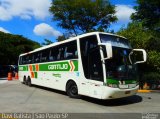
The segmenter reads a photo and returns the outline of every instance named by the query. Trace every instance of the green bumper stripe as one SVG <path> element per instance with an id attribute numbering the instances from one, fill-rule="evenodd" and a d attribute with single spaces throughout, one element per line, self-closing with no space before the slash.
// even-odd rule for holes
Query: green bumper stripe
<path id="1" fill-rule="evenodd" d="M 113 79 L 109 78 L 108 80 L 107 78 L 107 84 L 119 84 L 119 80 L 117 79 Z M 125 84 L 134 84 L 138 81 L 134 80 L 131 80 L 127 79 L 129 80 L 124 80 L 125 82 Z"/>

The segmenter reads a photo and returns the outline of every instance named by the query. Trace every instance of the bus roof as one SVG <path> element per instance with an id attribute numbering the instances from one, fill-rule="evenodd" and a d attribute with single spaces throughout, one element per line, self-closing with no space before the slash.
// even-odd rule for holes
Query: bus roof
<path id="1" fill-rule="evenodd" d="M 65 43 L 78 39 L 82 37 L 84 37 L 92 35 L 104 34 L 109 35 L 120 37 L 126 39 L 126 38 L 115 34 L 102 32 L 89 32 L 91 33 L 87 33 L 80 35 L 67 39 L 63 41 L 53 43 L 49 45 L 41 47 L 29 52 L 21 54 L 20 56 L 26 55 L 32 53 L 43 50 L 44 49 L 45 49 L 55 46 Z"/>

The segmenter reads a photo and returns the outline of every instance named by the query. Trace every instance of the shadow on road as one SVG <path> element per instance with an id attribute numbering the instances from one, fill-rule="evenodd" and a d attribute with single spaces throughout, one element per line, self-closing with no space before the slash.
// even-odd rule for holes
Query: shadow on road
<path id="1" fill-rule="evenodd" d="M 127 105 L 137 103 L 142 102 L 142 100 L 143 100 L 141 96 L 135 95 L 132 96 L 118 99 L 115 99 L 101 100 L 88 97 L 82 97 L 82 99 L 88 102 L 94 103 L 99 105 L 106 106 L 116 106 Z"/>
<path id="2" fill-rule="evenodd" d="M 135 95 L 132 96 L 118 99 L 114 99 L 102 100 L 89 97 L 83 96 L 81 96 L 81 99 L 88 102 L 104 106 L 116 106 L 127 105 L 137 103 L 142 102 L 142 100 L 143 100 L 141 96 Z M 67 96 L 66 93 L 66 92 L 61 91 L 45 87 L 34 85 L 33 86 L 33 87 L 38 88 L 49 91 L 59 94 L 61 94 Z"/>
<path id="3" fill-rule="evenodd" d="M 39 88 L 44 90 L 53 92 L 59 94 L 66 95 L 67 97 L 66 92 L 54 89 L 41 86 L 36 85 L 32 85 L 32 87 Z"/>

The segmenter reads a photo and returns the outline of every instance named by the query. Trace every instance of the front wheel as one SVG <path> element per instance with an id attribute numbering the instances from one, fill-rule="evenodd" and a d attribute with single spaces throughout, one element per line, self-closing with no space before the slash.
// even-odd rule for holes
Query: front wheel
<path id="1" fill-rule="evenodd" d="M 67 84 L 67 88 L 66 91 L 68 96 L 72 98 L 80 98 L 80 96 L 78 94 L 78 90 L 77 86 L 74 82 L 70 82 Z"/>

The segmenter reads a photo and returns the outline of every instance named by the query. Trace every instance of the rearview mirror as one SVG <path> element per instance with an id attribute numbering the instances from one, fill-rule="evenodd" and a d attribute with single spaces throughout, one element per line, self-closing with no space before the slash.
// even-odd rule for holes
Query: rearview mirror
<path id="1" fill-rule="evenodd" d="M 147 58 L 147 54 L 145 50 L 143 49 L 133 49 L 131 53 L 129 55 L 129 59 L 132 65 L 133 61 L 131 59 L 131 54 L 132 56 L 134 52 L 141 52 L 143 55 L 143 59 L 139 61 L 137 61 L 133 64 L 143 63 L 146 62 Z"/>
<path id="2" fill-rule="evenodd" d="M 109 43 L 100 43 L 97 45 L 101 46 L 105 46 L 106 49 L 107 57 L 100 59 L 103 61 L 109 59 L 111 59 L 113 55 L 112 54 L 112 45 Z"/>

